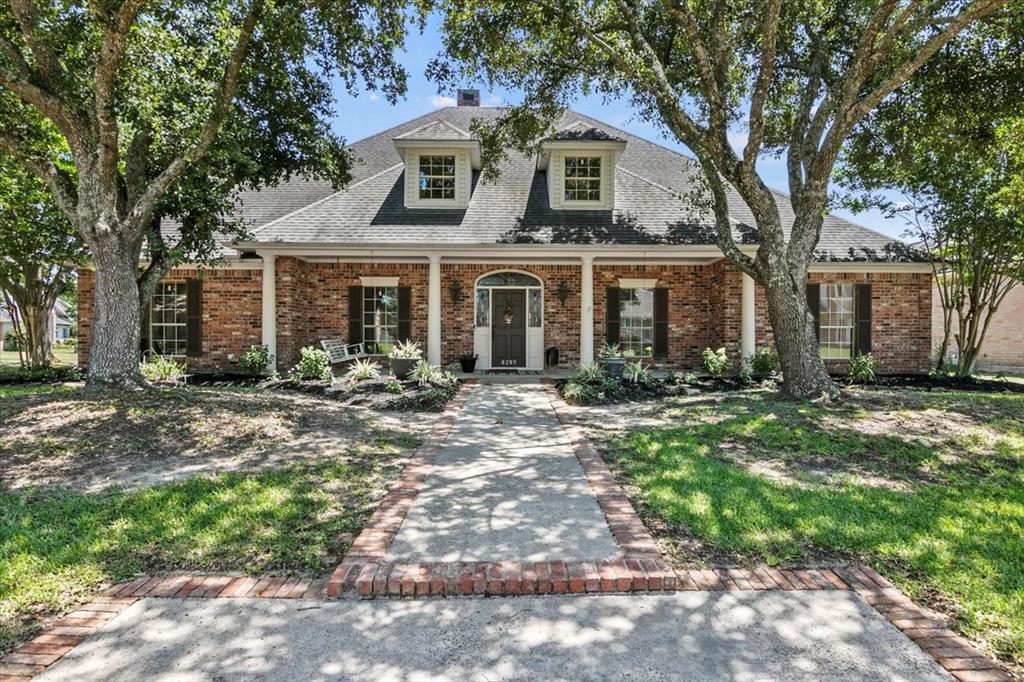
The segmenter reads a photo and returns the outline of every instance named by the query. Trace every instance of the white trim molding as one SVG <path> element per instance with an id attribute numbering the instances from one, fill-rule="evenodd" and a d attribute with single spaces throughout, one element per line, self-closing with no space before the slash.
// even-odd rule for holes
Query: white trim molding
<path id="1" fill-rule="evenodd" d="M 361 276 L 360 279 L 362 286 L 367 287 L 397 287 L 399 284 L 399 276 Z"/>
<path id="2" fill-rule="evenodd" d="M 874 262 L 819 262 L 810 265 L 809 272 L 818 273 L 868 273 L 872 272 L 883 273 L 932 273 L 932 267 L 931 263 L 896 263 Z"/>
<path id="3" fill-rule="evenodd" d="M 580 364 L 591 364 L 594 360 L 594 309 L 593 272 L 594 258 L 588 254 L 581 257 L 581 300 L 580 323 Z"/>
<path id="4" fill-rule="evenodd" d="M 632 278 L 618 278 L 619 288 L 630 289 L 652 289 L 656 287 L 657 283 L 657 279 L 655 278 L 644 279 Z"/>
<path id="5" fill-rule="evenodd" d="M 267 347 L 270 358 L 268 371 L 273 372 L 277 370 L 276 331 L 276 256 L 272 254 L 263 255 L 261 325 L 261 336 L 262 344 Z"/>
<path id="6" fill-rule="evenodd" d="M 756 338 L 755 281 L 744 272 L 742 278 L 741 303 L 741 337 L 740 344 L 741 358 L 746 358 L 755 354 Z"/>

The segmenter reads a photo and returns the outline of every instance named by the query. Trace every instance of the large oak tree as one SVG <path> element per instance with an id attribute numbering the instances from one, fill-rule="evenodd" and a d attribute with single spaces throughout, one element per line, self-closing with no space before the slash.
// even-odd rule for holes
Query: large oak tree
<path id="1" fill-rule="evenodd" d="M 795 397 L 834 396 L 838 391 L 821 362 L 805 289 L 808 269 L 816 250 L 829 200 L 829 184 L 838 156 L 853 128 L 951 39 L 971 23 L 998 10 L 1005 1 L 833 0 L 812 3 L 775 0 L 489 0 L 449 0 L 446 5 L 446 57 L 434 63 L 432 73 L 442 84 L 471 75 L 526 91 L 525 101 L 485 131 L 485 149 L 529 148 L 579 91 L 630 97 L 639 113 L 691 149 L 702 166 L 713 209 L 718 243 L 726 258 L 764 286 L 787 393 Z M 766 155 L 785 155 L 794 218 L 783 222 L 776 197 L 759 174 L 756 163 Z M 729 202 L 733 189 L 754 215 L 759 247 L 751 258 L 734 242 Z M 747 132 L 742 151 L 730 145 L 730 131 Z"/>
<path id="2" fill-rule="evenodd" d="M 240 233 L 245 226 L 227 220 L 233 189 L 268 185 L 297 172 L 345 181 L 350 160 L 339 138 L 331 133 L 331 79 L 339 78 L 352 90 L 364 82 L 394 100 L 405 88 L 405 73 L 394 61 L 394 52 L 403 43 L 408 16 L 406 3 L 387 0 L 325 2 L 258 0 L 93 0 L 84 3 L 55 0 L 4 0 L 0 5 L 0 151 L 46 182 L 55 203 L 84 240 L 95 269 L 94 330 L 88 370 L 90 384 L 128 385 L 137 381 L 142 306 L 166 270 L 182 259 L 204 260 L 216 255 L 217 233 Z M 40 144 L 51 131 L 60 136 L 60 145 Z M 164 230 L 169 221 L 178 229 Z"/>

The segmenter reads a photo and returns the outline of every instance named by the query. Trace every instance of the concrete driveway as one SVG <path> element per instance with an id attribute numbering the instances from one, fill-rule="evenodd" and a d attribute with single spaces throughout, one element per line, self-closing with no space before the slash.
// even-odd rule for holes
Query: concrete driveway
<path id="1" fill-rule="evenodd" d="M 119 615 L 52 666 L 39 680 L 372 680 L 868 680 L 951 680 L 935 662 L 851 591 L 746 591 L 632 595 L 355 601 L 216 599 L 143 599 Z"/>

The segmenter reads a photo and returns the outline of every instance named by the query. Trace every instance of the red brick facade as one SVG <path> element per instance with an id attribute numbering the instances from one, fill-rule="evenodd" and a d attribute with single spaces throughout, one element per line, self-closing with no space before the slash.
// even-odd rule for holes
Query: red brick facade
<path id="1" fill-rule="evenodd" d="M 658 287 L 668 287 L 668 355 L 661 365 L 682 368 L 698 367 L 702 348 L 724 347 L 735 358 L 739 356 L 742 276 L 739 271 L 722 261 L 709 265 L 594 265 L 594 330 L 595 350 L 605 342 L 606 287 L 617 287 L 619 278 L 656 279 Z M 360 277 L 398 277 L 400 286 L 411 287 L 411 337 L 426 344 L 429 266 L 422 263 L 316 262 L 279 256 L 276 269 L 278 367 L 285 370 L 296 362 L 301 348 L 329 337 L 348 338 L 348 287 L 361 284 Z M 486 273 L 506 269 L 528 272 L 539 278 L 544 288 L 544 348 L 558 347 L 561 367 L 574 367 L 579 361 L 581 269 L 579 265 L 442 263 L 442 357 L 446 363 L 474 350 L 475 282 Z M 931 319 L 932 291 L 929 273 L 812 273 L 811 282 L 872 283 L 872 349 L 885 372 L 927 372 L 931 350 Z M 229 355 L 237 356 L 261 340 L 262 265 L 252 269 L 231 268 L 175 269 L 167 279 L 201 278 L 203 282 L 202 323 L 203 356 L 188 359 L 189 368 L 204 370 L 230 369 Z M 86 362 L 91 335 L 93 273 L 82 271 L 79 282 L 79 360 Z M 758 348 L 772 343 L 763 290 L 756 287 L 756 339 Z M 843 371 L 842 363 L 830 363 L 836 371 Z"/>

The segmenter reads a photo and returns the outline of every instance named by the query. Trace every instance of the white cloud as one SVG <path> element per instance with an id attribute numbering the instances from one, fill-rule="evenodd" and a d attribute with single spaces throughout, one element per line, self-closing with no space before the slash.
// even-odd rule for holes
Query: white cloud
<path id="1" fill-rule="evenodd" d="M 732 131 L 727 134 L 729 143 L 737 153 L 742 155 L 743 151 L 749 136 L 749 131 Z"/>
<path id="2" fill-rule="evenodd" d="M 431 99 L 432 105 L 436 108 L 456 106 L 457 102 L 455 98 L 446 96 L 435 95 Z"/>
<path id="3" fill-rule="evenodd" d="M 498 106 L 503 102 L 503 98 L 499 95 L 495 94 L 490 94 L 487 99 L 487 104 L 491 106 Z"/>
<path id="4" fill-rule="evenodd" d="M 369 97 L 369 100 L 374 102 L 379 101 L 380 97 L 377 93 L 371 93 Z"/>

